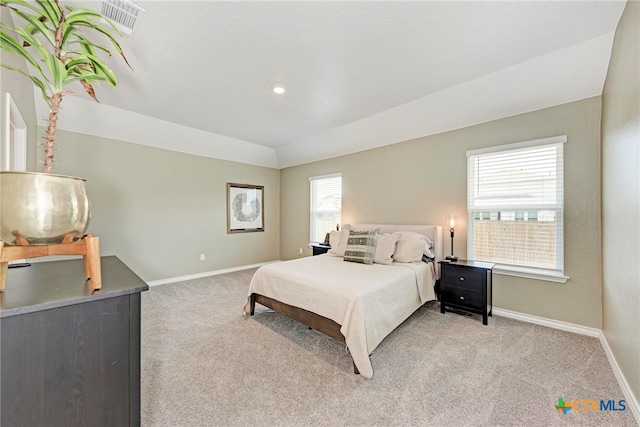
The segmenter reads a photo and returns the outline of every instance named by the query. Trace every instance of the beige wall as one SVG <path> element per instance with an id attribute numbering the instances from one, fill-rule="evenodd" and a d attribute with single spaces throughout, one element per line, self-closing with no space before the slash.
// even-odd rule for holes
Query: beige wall
<path id="1" fill-rule="evenodd" d="M 55 173 L 85 177 L 92 206 L 92 216 L 89 232 L 100 236 L 102 255 L 116 255 L 146 281 L 155 280 L 275 260 L 279 254 L 279 199 L 280 187 L 279 170 L 196 156 L 59 130 Z M 265 231 L 228 235 L 226 227 L 226 182 L 263 185 L 265 198 Z M 199 261 L 199 253 L 206 253 L 206 262 Z"/>
<path id="2" fill-rule="evenodd" d="M 455 211 L 464 221 L 466 217 L 466 150 L 565 134 L 569 136 L 565 150 L 565 274 L 572 278 L 564 284 L 498 275 L 494 276 L 494 302 L 496 307 L 597 328 L 601 326 L 600 176 L 600 127 L 601 101 L 598 96 L 576 102 L 380 148 L 281 170 L 281 259 L 295 258 L 298 247 L 304 247 L 309 242 L 309 188 L 308 177 L 339 172 L 343 174 L 343 223 L 445 224 L 445 214 Z M 455 238 L 455 253 L 464 258 L 466 254 L 466 229 L 464 223 Z M 445 239 L 444 252 L 449 252 L 449 240 Z"/>
<path id="3" fill-rule="evenodd" d="M 640 6 L 638 1 L 628 1 L 616 33 L 610 64 L 603 94 L 602 123 L 602 175 L 603 197 L 602 202 L 603 232 L 603 330 L 612 351 L 636 399 L 640 399 L 640 173 L 640 24 Z"/>

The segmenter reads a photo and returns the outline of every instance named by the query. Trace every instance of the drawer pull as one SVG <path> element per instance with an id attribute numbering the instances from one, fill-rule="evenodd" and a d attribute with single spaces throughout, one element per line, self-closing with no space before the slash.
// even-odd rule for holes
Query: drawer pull
<path id="1" fill-rule="evenodd" d="M 464 300 L 465 299 L 464 296 L 460 296 L 460 300 Z"/>
<path id="2" fill-rule="evenodd" d="M 464 277 L 460 277 L 459 279 L 460 281 L 464 281 L 466 279 Z"/>

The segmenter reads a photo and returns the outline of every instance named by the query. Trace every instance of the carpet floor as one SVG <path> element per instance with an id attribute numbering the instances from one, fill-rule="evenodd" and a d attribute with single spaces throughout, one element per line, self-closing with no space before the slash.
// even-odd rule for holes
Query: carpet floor
<path id="1" fill-rule="evenodd" d="M 560 397 L 567 401 L 582 399 L 625 400 L 598 339 L 495 316 L 490 318 L 488 327 L 482 325 L 481 316 L 462 316 L 451 313 L 440 314 L 437 301 L 425 304 L 383 341 L 371 356 L 374 373 L 372 380 L 353 374 L 351 360 L 343 344 L 258 305 L 255 317 L 243 316 L 249 283 L 255 269 L 153 287 L 142 295 L 141 413 L 143 426 L 488 426 L 637 426 L 629 407 L 624 411 L 569 411 L 566 415 L 554 408 Z"/>

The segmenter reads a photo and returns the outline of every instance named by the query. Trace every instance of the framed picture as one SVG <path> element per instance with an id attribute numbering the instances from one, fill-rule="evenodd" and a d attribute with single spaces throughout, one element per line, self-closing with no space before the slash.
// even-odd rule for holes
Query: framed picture
<path id="1" fill-rule="evenodd" d="M 258 232 L 264 231 L 264 187 L 260 186 L 243 184 L 227 183 L 227 233 Z"/>

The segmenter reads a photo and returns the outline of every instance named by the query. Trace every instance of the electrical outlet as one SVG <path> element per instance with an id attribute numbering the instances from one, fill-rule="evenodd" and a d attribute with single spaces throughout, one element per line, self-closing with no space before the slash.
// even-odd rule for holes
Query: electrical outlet
<path id="1" fill-rule="evenodd" d="M 205 261 L 205 257 L 206 258 L 204 253 L 203 253 L 201 254 L 200 255 L 200 261 Z"/>
<path id="2" fill-rule="evenodd" d="M 298 256 L 302 256 L 303 254 L 303 249 L 301 248 L 299 248 L 298 252 Z"/>

